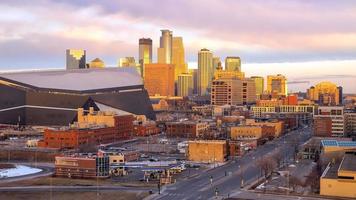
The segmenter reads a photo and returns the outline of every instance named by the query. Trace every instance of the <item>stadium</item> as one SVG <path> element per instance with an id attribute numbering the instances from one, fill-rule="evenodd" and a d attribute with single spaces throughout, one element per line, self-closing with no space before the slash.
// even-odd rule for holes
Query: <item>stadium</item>
<path id="1" fill-rule="evenodd" d="M 128 112 L 138 115 L 144 115 L 150 119 L 156 119 L 146 90 L 141 77 L 134 68 L 126 67 L 128 68 L 83 69 L 63 70 L 29 71 L 5 73 L 0 74 L 0 124 L 41 125 L 45 126 L 66 125 L 76 120 L 77 113 L 77 109 L 81 107 L 87 110 L 90 106 L 100 111 L 100 107 L 111 108 Z"/>

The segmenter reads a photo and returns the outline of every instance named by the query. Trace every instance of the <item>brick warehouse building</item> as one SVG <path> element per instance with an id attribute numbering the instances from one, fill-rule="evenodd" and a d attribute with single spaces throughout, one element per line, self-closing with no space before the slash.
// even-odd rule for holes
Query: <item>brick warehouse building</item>
<path id="1" fill-rule="evenodd" d="M 73 156 L 55 156 L 55 175 L 60 177 L 77 178 L 105 178 L 109 177 L 109 156 L 96 156 L 78 155 Z"/>
<path id="2" fill-rule="evenodd" d="M 86 111 L 89 107 L 94 107 L 95 110 L 100 110 L 96 104 L 97 102 L 138 115 L 144 115 L 148 118 L 155 119 L 155 115 L 146 90 L 143 85 L 142 79 L 135 69 L 127 67 L 127 68 L 84 69 L 70 70 L 57 70 L 35 71 L 4 73 L 0 74 L 0 124 L 42 125 L 48 126 L 55 125 L 67 125 L 75 121 L 77 113 L 77 108 L 83 107 Z"/>
<path id="3" fill-rule="evenodd" d="M 78 122 L 69 127 L 58 129 L 45 129 L 44 134 L 43 140 L 39 141 L 38 144 L 39 147 L 48 148 L 60 148 L 58 149 L 67 148 L 79 148 L 81 145 L 92 144 L 96 145 L 101 144 L 105 144 L 114 142 L 130 138 L 133 134 L 133 122 L 134 118 L 132 115 L 124 113 L 120 114 L 116 113 L 94 112 L 92 107 L 88 114 L 84 116 L 83 109 L 78 109 Z"/>

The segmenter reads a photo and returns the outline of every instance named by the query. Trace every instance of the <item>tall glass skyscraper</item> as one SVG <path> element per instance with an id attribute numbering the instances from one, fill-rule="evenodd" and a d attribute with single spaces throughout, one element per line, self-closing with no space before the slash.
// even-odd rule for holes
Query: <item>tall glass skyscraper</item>
<path id="1" fill-rule="evenodd" d="M 198 54 L 198 95 L 204 96 L 209 94 L 209 89 L 211 88 L 211 84 L 213 77 L 213 53 L 211 52 L 207 49 L 201 49 Z"/>
<path id="2" fill-rule="evenodd" d="M 172 31 L 168 30 L 161 30 L 162 34 L 160 38 L 160 46 L 158 49 L 158 63 L 167 64 L 171 64 L 172 62 L 172 44 L 173 40 L 172 35 Z"/>
<path id="3" fill-rule="evenodd" d="M 228 71 L 236 71 L 241 72 L 241 61 L 240 57 L 226 57 L 225 62 L 225 70 Z"/>
<path id="4" fill-rule="evenodd" d="M 152 39 L 148 38 L 140 38 L 139 41 L 139 58 L 140 70 L 142 77 L 144 74 L 144 65 L 152 63 Z"/>

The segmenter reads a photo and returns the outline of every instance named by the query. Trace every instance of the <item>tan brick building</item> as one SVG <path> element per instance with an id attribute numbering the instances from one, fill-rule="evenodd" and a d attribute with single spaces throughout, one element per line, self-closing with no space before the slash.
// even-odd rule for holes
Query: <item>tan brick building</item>
<path id="1" fill-rule="evenodd" d="M 188 160 L 192 161 L 201 162 L 207 163 L 222 162 L 226 161 L 227 155 L 227 142 L 224 140 L 199 140 L 195 141 L 189 141 L 188 144 Z"/>
<path id="2" fill-rule="evenodd" d="M 209 127 L 208 123 L 204 122 L 186 121 L 184 122 L 168 122 L 166 123 L 167 135 L 171 137 L 179 137 L 194 138 L 203 136 L 205 132 L 209 129 Z"/>

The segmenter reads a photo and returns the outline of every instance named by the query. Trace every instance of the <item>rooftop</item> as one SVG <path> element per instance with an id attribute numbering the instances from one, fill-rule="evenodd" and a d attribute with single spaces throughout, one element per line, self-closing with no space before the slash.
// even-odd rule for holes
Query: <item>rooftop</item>
<path id="1" fill-rule="evenodd" d="M 354 171 L 355 173 L 356 169 L 356 152 L 349 152 L 345 153 L 344 157 L 340 165 L 339 170 L 346 171 Z"/>
<path id="2" fill-rule="evenodd" d="M 322 146 L 331 147 L 355 147 L 356 149 L 356 142 L 354 141 L 345 141 L 329 140 L 322 140 L 322 142 L 321 140 Z"/>
<path id="3" fill-rule="evenodd" d="M 123 87 L 132 86 L 143 85 L 141 77 L 134 68 L 115 68 L 93 69 L 58 70 L 29 71 L 20 72 L 16 72 L 4 73 L 0 74 L 0 79 L 5 81 L 12 82 L 19 85 L 31 86 L 44 89 L 48 89 L 71 90 L 78 91 L 95 90 L 102 89 Z"/>

